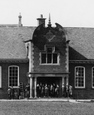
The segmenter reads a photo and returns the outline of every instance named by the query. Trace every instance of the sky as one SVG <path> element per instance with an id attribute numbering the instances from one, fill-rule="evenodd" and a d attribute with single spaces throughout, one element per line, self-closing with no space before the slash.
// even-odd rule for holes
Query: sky
<path id="1" fill-rule="evenodd" d="M 0 24 L 17 24 L 18 22 L 18 16 L 20 12 L 22 16 L 22 24 L 25 26 L 37 26 L 38 24 L 37 20 L 36 19 L 40 17 L 41 14 L 43 14 L 43 17 L 46 18 L 46 25 L 48 24 L 49 16 L 49 12 L 51 16 L 51 22 L 54 27 L 56 22 L 63 26 L 64 27 L 94 27 L 94 0 L 0 0 Z"/>

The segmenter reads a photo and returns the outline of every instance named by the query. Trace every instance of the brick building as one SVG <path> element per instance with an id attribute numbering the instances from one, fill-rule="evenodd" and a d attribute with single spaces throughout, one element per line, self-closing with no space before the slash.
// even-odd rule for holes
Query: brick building
<path id="1" fill-rule="evenodd" d="M 31 27 L 23 26 L 21 20 L 21 14 L 19 17 L 19 23 L 16 25 L 0 25 L 0 98 L 8 98 L 8 94 L 7 93 L 8 87 L 12 87 L 15 89 L 19 89 L 21 83 L 22 83 L 24 88 L 29 82 L 30 86 L 30 98 L 35 97 L 35 98 L 38 96 L 37 85 L 40 84 L 49 86 L 54 85 L 58 85 L 59 87 L 59 92 L 58 97 L 62 97 L 65 96 L 64 90 L 65 90 L 70 86 L 72 86 L 72 97 L 75 98 L 94 98 L 94 39 L 94 29 L 92 28 L 87 28 L 67 27 L 63 27 L 57 23 L 55 27 L 52 27 L 50 17 L 47 27 L 45 24 L 45 19 L 41 14 L 41 17 L 37 19 L 39 25 L 36 27 Z"/>

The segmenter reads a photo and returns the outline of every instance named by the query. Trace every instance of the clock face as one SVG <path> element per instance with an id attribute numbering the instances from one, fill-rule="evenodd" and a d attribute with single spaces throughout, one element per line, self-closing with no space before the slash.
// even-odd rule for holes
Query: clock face
<path id="1" fill-rule="evenodd" d="M 49 31 L 46 35 L 46 39 L 50 42 L 55 36 L 51 31 L 50 29 Z"/>

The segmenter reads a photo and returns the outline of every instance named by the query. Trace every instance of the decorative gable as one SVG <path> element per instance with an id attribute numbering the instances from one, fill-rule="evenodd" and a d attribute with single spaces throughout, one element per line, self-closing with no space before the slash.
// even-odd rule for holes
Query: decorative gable
<path id="1" fill-rule="evenodd" d="M 47 44 L 52 44 L 50 43 L 58 44 L 62 44 L 62 45 L 66 44 L 66 36 L 64 35 L 66 35 L 65 31 L 62 26 L 61 26 L 58 24 L 56 24 L 56 27 L 49 27 L 49 26 L 47 27 L 43 27 L 43 25 L 38 26 L 35 30 L 33 36 L 33 40 L 32 40 L 35 46 L 36 46 L 40 49 L 43 49 L 44 45 Z"/>

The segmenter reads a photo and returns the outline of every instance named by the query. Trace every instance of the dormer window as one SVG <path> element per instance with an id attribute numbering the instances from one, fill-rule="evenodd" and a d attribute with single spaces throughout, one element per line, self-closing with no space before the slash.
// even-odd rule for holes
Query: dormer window
<path id="1" fill-rule="evenodd" d="M 41 64 L 45 64 L 50 65 L 50 64 L 54 65 L 55 64 L 59 64 L 59 53 L 55 51 L 55 47 L 47 47 L 44 49 L 46 50 L 40 53 L 41 55 L 40 56 L 40 60 Z"/>

